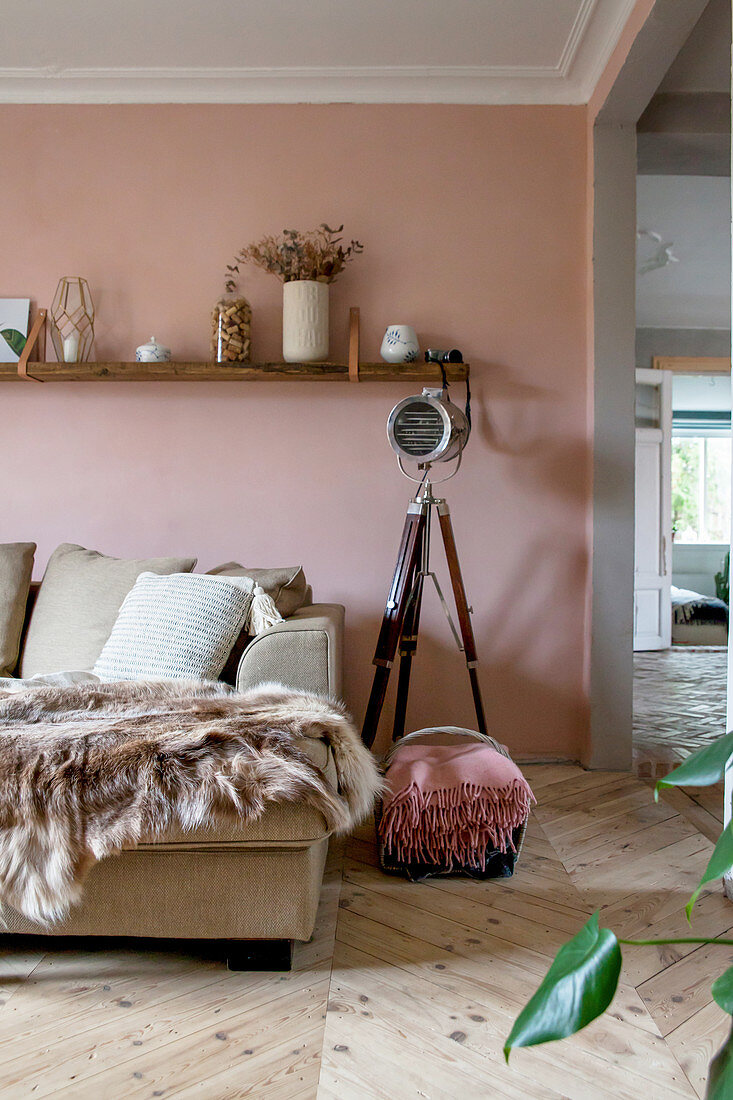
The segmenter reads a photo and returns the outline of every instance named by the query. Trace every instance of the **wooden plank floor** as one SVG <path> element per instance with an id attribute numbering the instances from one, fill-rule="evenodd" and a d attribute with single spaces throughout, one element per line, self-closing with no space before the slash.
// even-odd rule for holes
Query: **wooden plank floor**
<path id="1" fill-rule="evenodd" d="M 85 944 L 47 951 L 50 942 L 5 939 L 0 957 L 0 1097 L 6 1100 L 55 1096 L 93 1100 L 250 1097 L 256 1100 L 483 1100 L 488 1097 L 545 1100 L 656 1100 L 703 1096 L 706 1063 L 725 1035 L 726 1019 L 710 998 L 711 978 L 733 962 L 733 950 L 691 947 L 626 949 L 621 987 L 609 1014 L 569 1041 L 514 1053 L 507 1069 L 500 1050 L 514 1017 L 539 982 L 559 946 L 599 907 L 603 923 L 628 936 L 685 935 L 683 906 L 713 847 L 689 808 L 696 804 L 673 795 L 654 806 L 648 786 L 629 774 L 587 773 L 575 766 L 547 765 L 524 768 L 539 800 L 514 879 L 483 883 L 456 877 L 413 884 L 378 872 L 371 829 L 365 828 L 330 857 L 315 937 L 297 950 L 294 971 L 289 974 L 229 974 L 214 952 Z M 716 885 L 699 903 L 694 926 L 702 935 L 733 931 L 733 908 Z"/>

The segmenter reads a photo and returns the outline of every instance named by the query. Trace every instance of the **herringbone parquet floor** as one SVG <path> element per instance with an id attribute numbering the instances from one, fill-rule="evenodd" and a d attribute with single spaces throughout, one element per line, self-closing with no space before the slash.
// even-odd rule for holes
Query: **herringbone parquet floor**
<path id="1" fill-rule="evenodd" d="M 570 1040 L 514 1054 L 507 1068 L 500 1050 L 514 1017 L 539 982 L 557 949 L 598 907 L 603 922 L 626 936 L 685 935 L 684 903 L 709 857 L 717 822 L 681 792 L 655 806 L 649 788 L 634 777 L 555 765 L 525 768 L 538 799 L 517 873 L 511 880 L 481 883 L 455 877 L 415 884 L 382 875 L 376 867 L 371 830 L 364 829 L 330 860 L 315 938 L 298 949 L 292 974 L 232 974 L 206 953 L 79 946 L 45 952 L 8 940 L 0 957 L 0 1086 L 2 1100 L 57 1096 L 94 1100 L 250 1097 L 256 1100 L 474 1100 L 496 1097 L 518 1100 L 672 1100 L 703 1095 L 706 1062 L 726 1031 L 726 1018 L 710 998 L 710 980 L 733 961 L 733 948 L 627 948 L 621 986 L 610 1013 Z M 733 908 L 717 885 L 699 901 L 693 926 L 700 934 L 719 935 L 733 928 Z"/>
<path id="2" fill-rule="evenodd" d="M 640 776 L 655 778 L 665 775 L 691 753 L 711 743 L 726 732 L 727 648 L 674 646 L 666 650 L 634 653 L 633 740 L 634 771 Z"/>

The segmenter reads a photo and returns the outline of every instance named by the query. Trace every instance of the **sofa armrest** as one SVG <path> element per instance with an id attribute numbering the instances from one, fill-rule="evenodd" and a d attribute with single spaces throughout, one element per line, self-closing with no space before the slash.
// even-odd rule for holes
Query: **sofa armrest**
<path id="1" fill-rule="evenodd" d="M 238 690 L 245 690 L 263 682 L 274 681 L 296 689 L 340 697 L 342 689 L 342 662 L 344 609 L 341 605 L 314 604 L 301 608 L 291 616 L 255 637 L 244 651 L 237 670 L 236 686 Z"/>

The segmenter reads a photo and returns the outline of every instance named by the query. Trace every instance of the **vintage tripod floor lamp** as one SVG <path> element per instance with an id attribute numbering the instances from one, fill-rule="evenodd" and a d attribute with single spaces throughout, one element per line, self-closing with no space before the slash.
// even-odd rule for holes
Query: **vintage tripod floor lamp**
<path id="1" fill-rule="evenodd" d="M 400 662 L 393 732 L 393 740 L 397 740 L 404 734 L 412 661 L 416 650 L 424 582 L 428 577 L 432 580 L 458 647 L 465 655 L 479 731 L 486 734 L 484 710 L 477 673 L 477 654 L 470 616 L 472 611 L 467 602 L 447 501 L 434 496 L 430 472 L 433 464 L 455 460 L 455 466 L 441 482 L 452 478 L 460 467 L 463 450 L 470 434 L 470 405 L 468 399 L 465 413 L 451 401 L 445 386 L 441 389 L 425 388 L 421 394 L 404 399 L 393 408 L 387 424 L 388 437 L 403 474 L 419 486 L 415 496 L 409 502 L 394 574 L 387 600 L 374 657 L 375 673 L 362 731 L 363 742 L 370 748 L 375 739 L 395 656 L 399 650 Z M 458 618 L 457 630 L 435 573 L 430 568 L 431 521 L 433 510 L 437 511 Z M 416 463 L 421 476 L 413 476 L 404 466 L 409 461 Z"/>

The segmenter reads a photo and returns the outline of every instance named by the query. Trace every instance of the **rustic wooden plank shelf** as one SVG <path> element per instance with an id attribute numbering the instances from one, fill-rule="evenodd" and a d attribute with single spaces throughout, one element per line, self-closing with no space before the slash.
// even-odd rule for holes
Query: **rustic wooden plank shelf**
<path id="1" fill-rule="evenodd" d="M 28 380 L 48 382 L 91 381 L 301 381 L 306 380 L 349 381 L 349 368 L 347 363 L 286 363 L 280 362 L 234 365 L 206 362 L 171 362 L 160 363 L 114 362 L 61 363 L 51 362 L 27 363 Z M 416 382 L 441 385 L 441 372 L 438 364 L 421 362 L 396 364 L 380 363 L 358 363 L 359 381 Z M 448 382 L 464 381 L 469 375 L 469 364 L 444 364 Z M 0 381 L 17 381 L 20 377 L 16 364 L 0 363 Z"/>

